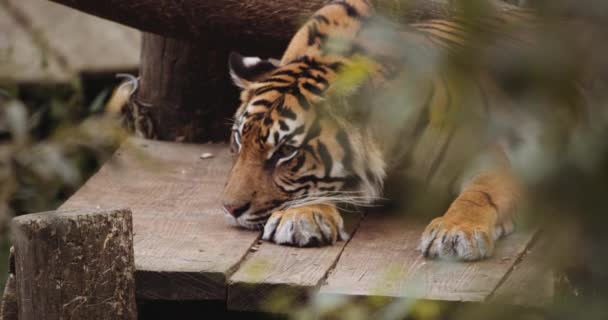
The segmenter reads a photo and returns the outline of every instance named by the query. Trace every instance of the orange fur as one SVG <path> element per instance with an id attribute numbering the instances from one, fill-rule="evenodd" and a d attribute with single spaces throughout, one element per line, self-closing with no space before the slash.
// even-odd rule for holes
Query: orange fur
<path id="1" fill-rule="evenodd" d="M 429 93 L 421 97 L 420 116 L 429 113 L 430 123 L 417 138 L 399 134 L 378 121 L 357 122 L 330 99 L 325 99 L 340 71 L 358 55 L 369 59 L 373 66 L 368 84 L 377 89 L 376 81 L 390 82 L 389 73 L 399 68 L 373 59 L 398 51 L 399 43 L 368 45 L 374 35 L 360 33 L 363 23 L 373 11 L 365 0 L 332 1 L 319 11 L 296 33 L 275 70 L 268 70 L 268 64 L 257 58 L 237 60 L 231 71 L 236 83 L 243 88 L 240 108 L 236 111 L 232 142 L 239 141 L 235 155 L 235 161 L 222 197 L 225 207 L 240 225 L 249 228 L 264 227 L 263 239 L 282 244 L 301 246 L 328 244 L 345 238 L 342 219 L 332 199 L 314 199 L 316 195 L 328 190 L 337 194 L 348 191 L 361 195 L 368 203 L 375 200 L 381 192 L 387 168 L 397 171 L 404 152 L 394 152 L 397 143 L 410 143 L 411 152 L 423 136 L 433 138 L 435 131 L 451 131 L 445 129 L 446 109 L 456 104 L 471 102 L 454 99 L 442 74 L 429 77 Z M 492 151 L 494 163 L 470 178 L 443 216 L 433 220 L 423 233 L 419 248 L 427 256 L 475 260 L 491 256 L 496 239 L 512 232 L 515 208 L 521 197 L 521 191 L 502 149 L 497 147 Z M 443 49 L 464 45 L 465 41 L 449 31 L 457 25 L 433 20 L 412 25 L 413 29 L 397 33 L 409 41 L 427 49 L 437 45 Z M 435 160 L 443 161 L 444 152 L 421 149 L 421 157 L 414 159 L 425 163 L 421 176 L 432 177 Z M 342 52 L 334 52 L 324 47 L 327 38 L 340 38 L 353 46 Z M 265 68 L 261 74 L 254 73 L 256 62 Z M 451 139 L 432 139 L 431 144 L 444 140 L 446 149 Z M 309 203 L 297 203 L 306 197 L 316 200 Z M 392 137 L 396 141 L 387 142 L 381 134 Z M 350 97 L 337 97 L 337 101 Z M 453 110 L 463 110 L 457 105 Z M 288 151 L 281 152 L 286 145 Z"/>

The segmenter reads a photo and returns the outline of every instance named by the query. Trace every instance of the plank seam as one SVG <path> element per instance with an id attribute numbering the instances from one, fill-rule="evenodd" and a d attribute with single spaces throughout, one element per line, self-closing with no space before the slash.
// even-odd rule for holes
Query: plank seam
<path id="1" fill-rule="evenodd" d="M 263 233 L 259 232 L 255 240 L 245 253 L 238 262 L 234 264 L 231 268 L 228 269 L 225 275 L 225 290 L 224 294 L 225 298 L 224 301 L 226 309 L 228 309 L 229 288 L 231 283 L 230 279 L 249 258 L 253 254 L 258 250 L 253 250 L 254 247 L 261 245 L 260 240 Z"/>
<path id="2" fill-rule="evenodd" d="M 522 262 L 524 258 L 528 256 L 528 251 L 535 245 L 538 240 L 541 231 L 537 229 L 531 239 L 525 247 L 521 254 L 517 258 L 516 260 L 506 273 L 502 277 L 494 288 L 486 297 L 482 302 L 487 302 L 491 300 L 500 287 L 504 284 L 514 271 Z"/>
<path id="3" fill-rule="evenodd" d="M 330 274 L 336 267 L 344 251 L 350 242 L 356 234 L 360 226 L 363 221 L 367 216 L 365 213 L 361 213 L 361 219 L 359 219 L 357 223 L 353 228 L 352 234 L 348 238 L 334 261 L 330 267 L 328 268 L 323 277 L 321 277 L 317 283 L 314 288 L 315 294 L 320 290 L 321 286 L 325 284 Z"/>
<path id="4" fill-rule="evenodd" d="M 359 213 L 360 217 L 354 225 L 353 225 L 351 234 L 348 239 L 344 241 L 344 243 L 332 263 L 314 285 L 310 287 L 306 287 L 309 295 L 306 297 L 310 297 L 314 294 L 318 293 L 321 287 L 326 281 L 329 275 L 335 268 L 344 250 L 356 233 L 366 215 L 363 213 Z M 261 234 L 258 237 L 252 246 L 237 264 L 232 268 L 229 271 L 226 275 L 226 296 L 225 300 L 227 309 L 230 309 L 229 303 L 230 285 L 238 282 L 231 281 L 232 276 L 239 270 L 241 266 L 249 260 L 258 250 L 252 250 L 252 247 L 263 245 L 264 242 L 260 242 Z"/>

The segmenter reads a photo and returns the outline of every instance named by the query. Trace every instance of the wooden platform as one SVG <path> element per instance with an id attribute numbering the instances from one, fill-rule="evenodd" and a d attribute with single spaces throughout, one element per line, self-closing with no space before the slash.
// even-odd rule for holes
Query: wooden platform
<path id="1" fill-rule="evenodd" d="M 394 217 L 347 215 L 349 229 L 354 235 L 350 241 L 328 247 L 298 249 L 259 241 L 260 233 L 240 229 L 227 225 L 219 207 L 218 198 L 231 164 L 231 157 L 225 145 L 189 145 L 132 139 L 125 143 L 109 162 L 64 204 L 61 208 L 128 207 L 132 209 L 134 222 L 136 275 L 138 296 L 142 299 L 189 300 L 216 300 L 226 304 L 229 310 L 258 310 L 265 305 L 268 297 L 292 295 L 301 299 L 319 294 L 333 296 L 375 296 L 475 302 L 491 301 L 530 305 L 543 305 L 551 298 L 553 287 L 551 273 L 533 256 L 541 254 L 534 247 L 534 232 L 519 232 L 499 242 L 494 258 L 475 263 L 445 262 L 424 259 L 415 249 L 423 224 Z M 215 156 L 205 160 L 199 156 L 206 151 Z"/>
<path id="2" fill-rule="evenodd" d="M 138 66 L 141 41 L 139 31 L 105 20 L 44 0 L 0 0 L 0 39 L 0 80 L 21 83 L 61 83 L 74 80 L 76 76 L 82 73 L 113 72 L 137 70 Z"/>

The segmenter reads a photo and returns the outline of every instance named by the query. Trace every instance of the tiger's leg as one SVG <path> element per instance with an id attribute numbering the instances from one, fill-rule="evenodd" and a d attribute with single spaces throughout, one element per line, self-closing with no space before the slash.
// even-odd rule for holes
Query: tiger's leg
<path id="1" fill-rule="evenodd" d="M 451 258 L 470 261 L 485 258 L 492 255 L 494 248 L 494 241 L 503 236 L 510 234 L 514 228 L 513 220 L 516 206 L 521 194 L 518 183 L 512 173 L 507 159 L 501 151 L 497 150 L 495 157 L 497 161 L 465 182 L 458 196 L 452 203 L 445 214 L 441 217 L 435 219 L 428 225 L 423 233 L 418 249 L 427 257 Z"/>
<path id="2" fill-rule="evenodd" d="M 269 219 L 264 228 L 263 239 L 269 241 L 284 245 L 289 245 L 301 247 L 326 245 L 333 244 L 339 240 L 346 240 L 348 237 L 344 229 L 343 219 L 335 206 L 331 204 L 317 204 L 288 209 L 274 212 Z"/>

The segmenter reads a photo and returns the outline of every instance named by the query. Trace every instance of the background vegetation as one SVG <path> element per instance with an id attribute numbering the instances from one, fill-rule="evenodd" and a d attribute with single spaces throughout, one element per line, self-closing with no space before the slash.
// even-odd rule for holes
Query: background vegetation
<path id="1" fill-rule="evenodd" d="M 511 22 L 487 17 L 502 15 L 487 6 L 488 1 L 451 1 L 466 23 L 465 43 L 461 51 L 419 51 L 415 41 L 405 41 L 394 33 L 395 22 L 404 23 L 401 13 L 412 8 L 416 1 L 377 1 L 385 17 L 367 25 L 368 39 L 373 39 L 388 55 L 401 63 L 403 77 L 398 77 L 395 85 L 384 92 L 375 91 L 362 97 L 365 104 L 381 110 L 383 124 L 404 123 L 413 112 L 402 106 L 416 106 L 411 102 L 418 84 L 428 80 L 429 71 L 444 74 L 453 99 L 464 103 L 451 103 L 460 107 L 454 112 L 432 105 L 431 120 L 448 127 L 455 126 L 471 128 L 471 134 L 458 144 L 462 154 L 450 154 L 445 160 L 453 168 L 459 168 L 462 162 L 475 160 L 487 138 L 499 136 L 514 138 L 507 143 L 512 147 L 511 161 L 528 192 L 526 205 L 519 208 L 523 217 L 518 224 L 542 225 L 542 263 L 556 272 L 556 296 L 554 302 L 545 308 L 508 308 L 496 305 L 454 304 L 423 301 L 398 301 L 376 298 L 327 301 L 315 301 L 301 308 L 295 306 L 285 297 L 269 303 L 270 308 L 289 310 L 293 319 L 312 319 L 320 313 L 322 318 L 339 319 L 571 319 L 575 317 L 587 319 L 608 319 L 608 260 L 607 205 L 604 200 L 608 194 L 608 41 L 608 3 L 601 1 L 510 1 L 533 10 L 522 14 L 524 18 Z M 493 100 L 489 117 L 479 117 L 480 103 L 473 102 L 475 78 L 485 74 L 491 74 L 505 94 Z M 346 85 L 357 86 L 365 76 L 367 65 L 363 63 L 344 73 L 342 79 Z M 420 197 L 407 197 L 418 210 L 437 214 L 436 210 L 423 210 L 432 206 L 428 196 Z M 524 17 L 533 12 L 535 18 Z"/>
<path id="2" fill-rule="evenodd" d="M 118 122 L 114 117 L 103 114 L 103 107 L 113 85 L 117 80 L 105 80 L 88 82 L 91 87 L 102 87 L 89 96 L 80 81 L 69 85 L 57 85 L 17 87 L 9 83 L 0 84 L 0 152 L 0 236 L 0 287 L 2 287 L 7 274 L 6 259 L 9 246 L 8 229 L 10 218 L 18 214 L 41 212 L 55 209 L 83 184 L 86 180 L 112 153 L 125 135 Z"/>
<path id="3" fill-rule="evenodd" d="M 371 318 L 394 319 L 511 319 L 515 317 L 529 319 L 608 319 L 608 281 L 608 234 L 605 229 L 608 224 L 608 110 L 606 103 L 608 96 L 608 3 L 601 0 L 509 1 L 534 8 L 546 23 L 534 30 L 513 28 L 507 34 L 532 38 L 535 46 L 510 46 L 508 40 L 482 29 L 470 29 L 470 50 L 454 56 L 439 54 L 433 58 L 408 56 L 409 61 L 416 61 L 418 68 L 425 65 L 449 68 L 456 62 L 466 67 L 450 71 L 451 79 L 456 83 L 481 70 L 492 70 L 516 102 L 519 111 L 529 122 L 523 123 L 517 118 L 501 117 L 495 128 L 522 131 L 535 138 L 523 143 L 515 157 L 515 166 L 531 192 L 527 211 L 533 212 L 533 222 L 542 224 L 544 236 L 549 240 L 545 252 L 546 262 L 556 270 L 558 284 L 556 301 L 543 309 L 509 309 L 509 313 L 497 306 L 459 305 L 421 301 L 391 301 L 379 299 L 363 299 L 312 304 L 302 307 L 292 307 L 289 301 L 271 301 L 270 307 L 291 308 L 291 318 L 308 319 L 318 312 L 331 319 L 364 319 Z M 124 136 L 115 119 L 101 112 L 115 80 L 97 82 L 89 80 L 68 85 L 19 87 L 9 83 L 0 83 L 0 258 L 0 289 L 6 272 L 7 222 L 14 215 L 55 209 L 71 194 L 108 158 Z M 472 22 L 485 11 L 484 1 L 467 1 L 461 9 Z M 387 19 L 399 19 L 398 9 L 407 8 L 408 1 L 384 1 Z M 382 98 L 400 103 L 408 97 L 393 92 Z M 380 28 L 377 35 L 390 39 L 390 31 Z M 579 84 L 585 88 L 583 97 L 578 95 Z M 462 88 L 460 94 L 467 96 L 467 90 Z"/>

